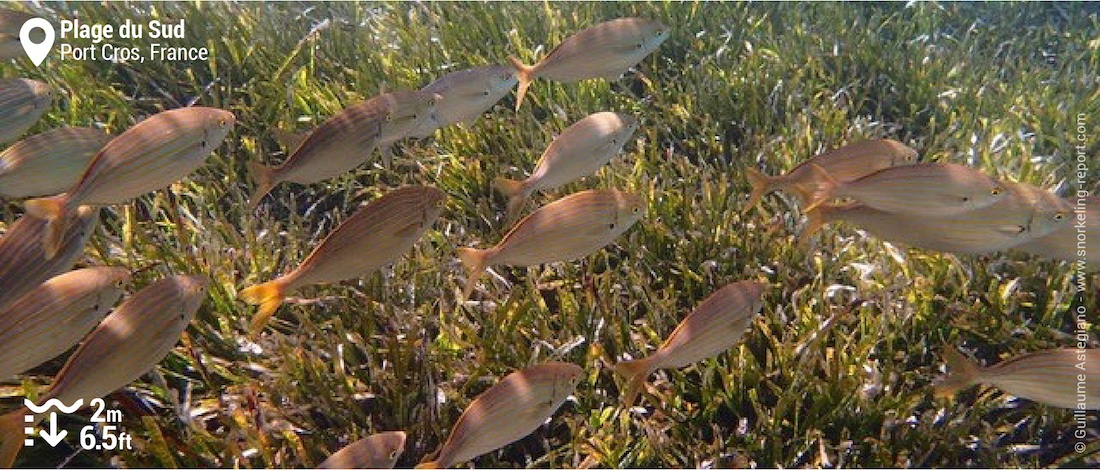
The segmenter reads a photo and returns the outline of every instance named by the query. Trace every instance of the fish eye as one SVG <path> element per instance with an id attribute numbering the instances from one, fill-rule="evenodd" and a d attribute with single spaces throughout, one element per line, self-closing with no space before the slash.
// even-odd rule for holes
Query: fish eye
<path id="1" fill-rule="evenodd" d="M 632 210 L 633 215 L 634 214 L 638 214 L 640 210 L 638 207 L 634 207 Z"/>
<path id="2" fill-rule="evenodd" d="M 610 230 L 614 230 L 615 228 L 615 223 L 613 222 L 609 224 L 609 228 Z"/>
<path id="3" fill-rule="evenodd" d="M 994 196 L 996 196 L 1000 195 L 1003 191 L 1000 187 L 995 187 L 990 190 L 990 194 Z"/>
<path id="4" fill-rule="evenodd" d="M 219 120 L 219 125 L 221 128 L 225 128 L 227 126 L 227 122 L 224 118 Z"/>
<path id="5" fill-rule="evenodd" d="M 638 44 L 636 44 L 636 49 L 642 49 L 644 46 L 644 44 L 640 43 Z"/>
<path id="6" fill-rule="evenodd" d="M 483 92 L 484 96 L 490 96 L 491 94 L 492 93 L 488 90 L 487 90 Z"/>
<path id="7" fill-rule="evenodd" d="M 389 454 L 389 457 L 391 460 L 395 460 L 398 456 L 398 452 L 396 449 Z"/>
<path id="8" fill-rule="evenodd" d="M 965 203 L 970 201 L 970 198 L 965 196 L 962 199 L 963 202 Z"/>
<path id="9" fill-rule="evenodd" d="M 1065 218 L 1065 214 L 1060 212 L 1054 215 L 1054 220 L 1060 222 L 1064 220 Z"/>

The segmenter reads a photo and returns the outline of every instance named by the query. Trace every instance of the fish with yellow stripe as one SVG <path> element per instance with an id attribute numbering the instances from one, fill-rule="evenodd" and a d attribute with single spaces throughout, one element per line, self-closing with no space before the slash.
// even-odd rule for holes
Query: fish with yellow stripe
<path id="1" fill-rule="evenodd" d="M 432 226 L 441 213 L 446 197 L 439 189 L 423 186 L 408 186 L 391 191 L 360 208 L 332 231 L 307 257 L 296 269 L 272 281 L 243 289 L 239 296 L 248 303 L 261 305 L 250 327 L 252 335 L 256 335 L 284 301 L 286 295 L 304 286 L 325 283 L 331 283 L 356 278 L 393 264 L 414 245 L 424 232 Z"/>
<path id="2" fill-rule="evenodd" d="M 38 399 L 39 406 L 49 400 L 56 399 L 67 405 L 82 399 L 85 407 L 93 398 L 101 398 L 141 377 L 167 356 L 178 341 L 204 300 L 209 280 L 200 276 L 172 276 L 150 284 L 126 300 L 104 319 L 84 340 L 64 365 L 45 394 Z M 0 418 L 0 439 L 5 439 L 0 446 L 0 467 L 10 468 L 24 443 L 23 426 L 32 426 L 45 416 L 37 416 L 30 421 L 23 420 L 31 412 L 25 406 Z"/>
<path id="3" fill-rule="evenodd" d="M 457 463 L 465 462 L 505 446 L 530 434 L 550 418 L 573 392 L 584 370 L 578 365 L 562 362 L 546 362 L 513 372 L 477 397 L 463 412 L 434 460 L 419 464 L 415 468 L 447 468 Z"/>
<path id="4" fill-rule="evenodd" d="M 508 207 L 509 219 L 520 210 L 533 192 L 556 188 L 595 172 L 620 152 L 638 127 L 639 121 L 632 116 L 613 112 L 600 112 L 588 116 L 571 125 L 555 138 L 543 153 L 531 175 L 524 180 L 496 179 L 496 185 L 509 200 Z"/>
<path id="5" fill-rule="evenodd" d="M 952 347 L 948 347 L 943 354 L 949 372 L 935 383 L 935 393 L 939 396 L 951 396 L 972 386 L 980 384 L 993 386 L 1009 394 L 1055 407 L 1082 410 L 1100 410 L 1100 350 L 1063 348 L 1043 350 L 1021 355 L 983 368 Z"/>
<path id="6" fill-rule="evenodd" d="M 52 105 L 55 92 L 53 87 L 47 84 L 36 80 L 18 78 L 0 79 L 0 144 L 6 143 L 18 138 L 35 124 L 39 119 Z"/>
<path id="7" fill-rule="evenodd" d="M 117 267 L 94 267 L 75 270 L 53 277 L 22 297 L 16 302 L 0 312 L 0 380 L 5 380 L 16 374 L 21 373 L 61 354 L 75 345 L 101 321 L 123 294 L 123 287 L 130 277 L 129 270 Z"/>
<path id="8" fill-rule="evenodd" d="M 769 176 L 752 167 L 745 168 L 746 176 L 752 188 L 752 192 L 744 210 L 754 207 L 764 195 L 774 191 L 793 191 L 803 205 L 809 204 L 826 174 L 837 182 L 851 182 L 880 170 L 897 166 L 910 165 L 917 162 L 917 152 L 904 144 L 891 139 L 873 139 L 857 142 L 823 152 L 801 163 L 791 170 L 780 176 Z"/>
<path id="9" fill-rule="evenodd" d="M 851 198 L 869 207 L 887 212 L 935 217 L 956 215 L 993 205 L 1005 196 L 1004 184 L 980 171 L 969 167 L 947 162 L 926 162 L 909 165 L 886 168 L 850 182 L 838 181 L 821 168 L 823 179 L 812 201 L 804 210 L 809 211 L 831 198 Z"/>
<path id="10" fill-rule="evenodd" d="M 391 145 L 400 139 L 431 134 L 428 129 L 434 130 L 437 106 L 442 99 L 440 95 L 419 90 L 384 93 L 336 113 L 307 135 L 299 139 L 285 139 L 293 150 L 284 162 L 277 166 L 267 166 L 253 161 L 248 166 L 257 186 L 249 201 L 250 211 L 258 206 L 262 198 L 281 182 L 311 184 L 333 178 L 350 171 L 366 162 L 375 149 L 381 149 L 385 168 L 391 167 Z"/>
<path id="11" fill-rule="evenodd" d="M 1074 207 L 1070 223 L 1045 236 L 1037 238 L 1015 247 L 1015 249 L 1040 257 L 1059 260 L 1074 261 L 1084 259 L 1089 269 L 1100 269 L 1100 249 L 1089 249 L 1091 241 L 1100 239 L 1100 197 L 1093 196 L 1076 198 L 1072 197 L 1065 199 L 1066 204 Z"/>
<path id="12" fill-rule="evenodd" d="M 516 86 L 518 81 L 517 73 L 511 66 L 497 65 L 489 65 L 469 68 L 449 73 L 423 87 L 421 91 L 437 94 L 442 98 L 437 105 L 435 114 L 437 119 L 424 121 L 425 127 L 416 134 L 427 136 L 437 128 L 460 123 L 472 123 L 482 114 L 491 108 Z"/>
<path id="13" fill-rule="evenodd" d="M 669 36 L 671 29 L 657 21 L 645 18 L 631 17 L 610 20 L 585 29 L 565 39 L 545 57 L 533 66 L 526 65 L 513 56 L 508 58 L 518 72 L 519 84 L 516 101 L 516 111 L 520 108 L 528 87 L 536 78 L 545 78 L 559 82 L 572 83 L 595 78 L 615 79 L 621 76 L 660 46 Z"/>
<path id="14" fill-rule="evenodd" d="M 948 217 L 927 217 L 881 211 L 858 203 L 850 203 L 838 205 L 823 204 L 806 213 L 809 219 L 799 241 L 803 245 L 822 227 L 833 222 L 846 222 L 857 226 L 883 240 L 901 243 L 928 250 L 957 253 L 982 254 L 1008 249 L 1047 235 L 1069 224 L 1069 219 L 1072 208 L 1062 199 L 1043 189 L 1020 183 L 1005 183 L 1007 195 L 998 202 L 984 208 Z"/>
<path id="15" fill-rule="evenodd" d="M 35 15 L 10 9 L 0 8 L 0 60 L 6 60 L 21 57 L 25 54 L 20 37 L 22 25 L 27 21 L 35 17 Z"/>
<path id="16" fill-rule="evenodd" d="M 75 127 L 68 127 L 47 131 L 18 141 L 0 153 L 0 197 L 15 199 L 57 194 L 68 189 L 78 182 L 91 160 L 111 139 L 110 135 L 98 129 Z"/>
<path id="17" fill-rule="evenodd" d="M 65 225 L 67 228 L 56 256 L 47 258 L 43 248 L 42 239 L 47 230 L 47 222 L 25 214 L 0 237 L 0 293 L 0 310 L 6 307 L 51 278 L 69 270 L 80 258 L 84 251 L 85 244 L 95 230 L 99 220 L 100 209 L 84 206 L 71 215 Z"/>
<path id="18" fill-rule="evenodd" d="M 658 369 L 679 368 L 716 356 L 738 343 L 763 306 L 763 294 L 768 286 L 764 283 L 752 281 L 741 281 L 728 284 L 717 290 L 700 303 L 677 327 L 656 352 L 642 359 L 623 361 L 615 364 L 614 369 L 629 382 L 623 395 L 626 407 L 632 405 L 648 376 Z"/>
<path id="19" fill-rule="evenodd" d="M 165 111 L 154 115 L 133 126 L 112 140 L 97 153 L 78 181 L 65 193 L 52 197 L 28 200 L 24 203 L 28 213 L 49 222 L 46 236 L 43 241 L 47 258 L 52 257 L 60 246 L 61 235 L 65 228 L 66 215 L 82 205 L 100 206 L 124 203 L 133 198 L 164 188 L 185 177 L 200 167 L 233 127 L 235 123 L 234 114 L 220 109 L 199 107 L 190 107 Z"/>
<path id="20" fill-rule="evenodd" d="M 404 451 L 406 439 L 406 433 L 402 431 L 392 431 L 374 434 L 349 444 L 331 455 L 316 468 L 323 469 L 387 469 L 394 468 L 397 460 Z"/>
<path id="21" fill-rule="evenodd" d="M 515 225 L 496 246 L 486 249 L 458 248 L 458 256 L 469 272 L 462 296 L 463 301 L 468 298 L 474 287 L 487 268 L 494 265 L 529 266 L 552 262 L 575 260 L 586 256 L 611 243 L 644 216 L 646 210 L 644 201 L 636 195 L 615 190 L 587 190 L 570 195 L 546 205 L 527 216 Z"/>

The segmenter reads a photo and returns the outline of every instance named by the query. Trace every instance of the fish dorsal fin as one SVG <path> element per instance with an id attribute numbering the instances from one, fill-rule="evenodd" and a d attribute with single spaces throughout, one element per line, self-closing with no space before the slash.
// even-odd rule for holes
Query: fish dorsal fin
<path id="1" fill-rule="evenodd" d="M 289 153 L 297 149 L 307 137 L 309 135 L 305 133 L 295 133 L 282 128 L 277 128 L 272 131 L 279 144 Z"/>

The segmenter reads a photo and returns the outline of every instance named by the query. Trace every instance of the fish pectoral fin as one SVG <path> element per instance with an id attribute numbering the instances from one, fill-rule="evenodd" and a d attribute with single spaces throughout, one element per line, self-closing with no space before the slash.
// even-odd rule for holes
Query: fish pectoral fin
<path id="1" fill-rule="evenodd" d="M 1020 225 L 1004 225 L 996 228 L 997 232 L 1007 236 L 1018 236 L 1022 234 L 1027 231 L 1027 227 Z"/>

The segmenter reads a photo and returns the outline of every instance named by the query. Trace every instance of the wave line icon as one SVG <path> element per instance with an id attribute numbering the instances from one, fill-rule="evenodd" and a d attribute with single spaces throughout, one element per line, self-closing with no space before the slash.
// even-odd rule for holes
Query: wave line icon
<path id="1" fill-rule="evenodd" d="M 30 411 L 36 414 L 40 414 L 48 411 L 51 407 L 55 407 L 60 411 L 67 414 L 77 411 L 83 404 L 83 399 L 79 399 L 67 408 L 59 399 L 51 398 L 42 405 L 41 406 L 37 406 L 29 400 L 25 399 L 24 403 Z"/>

